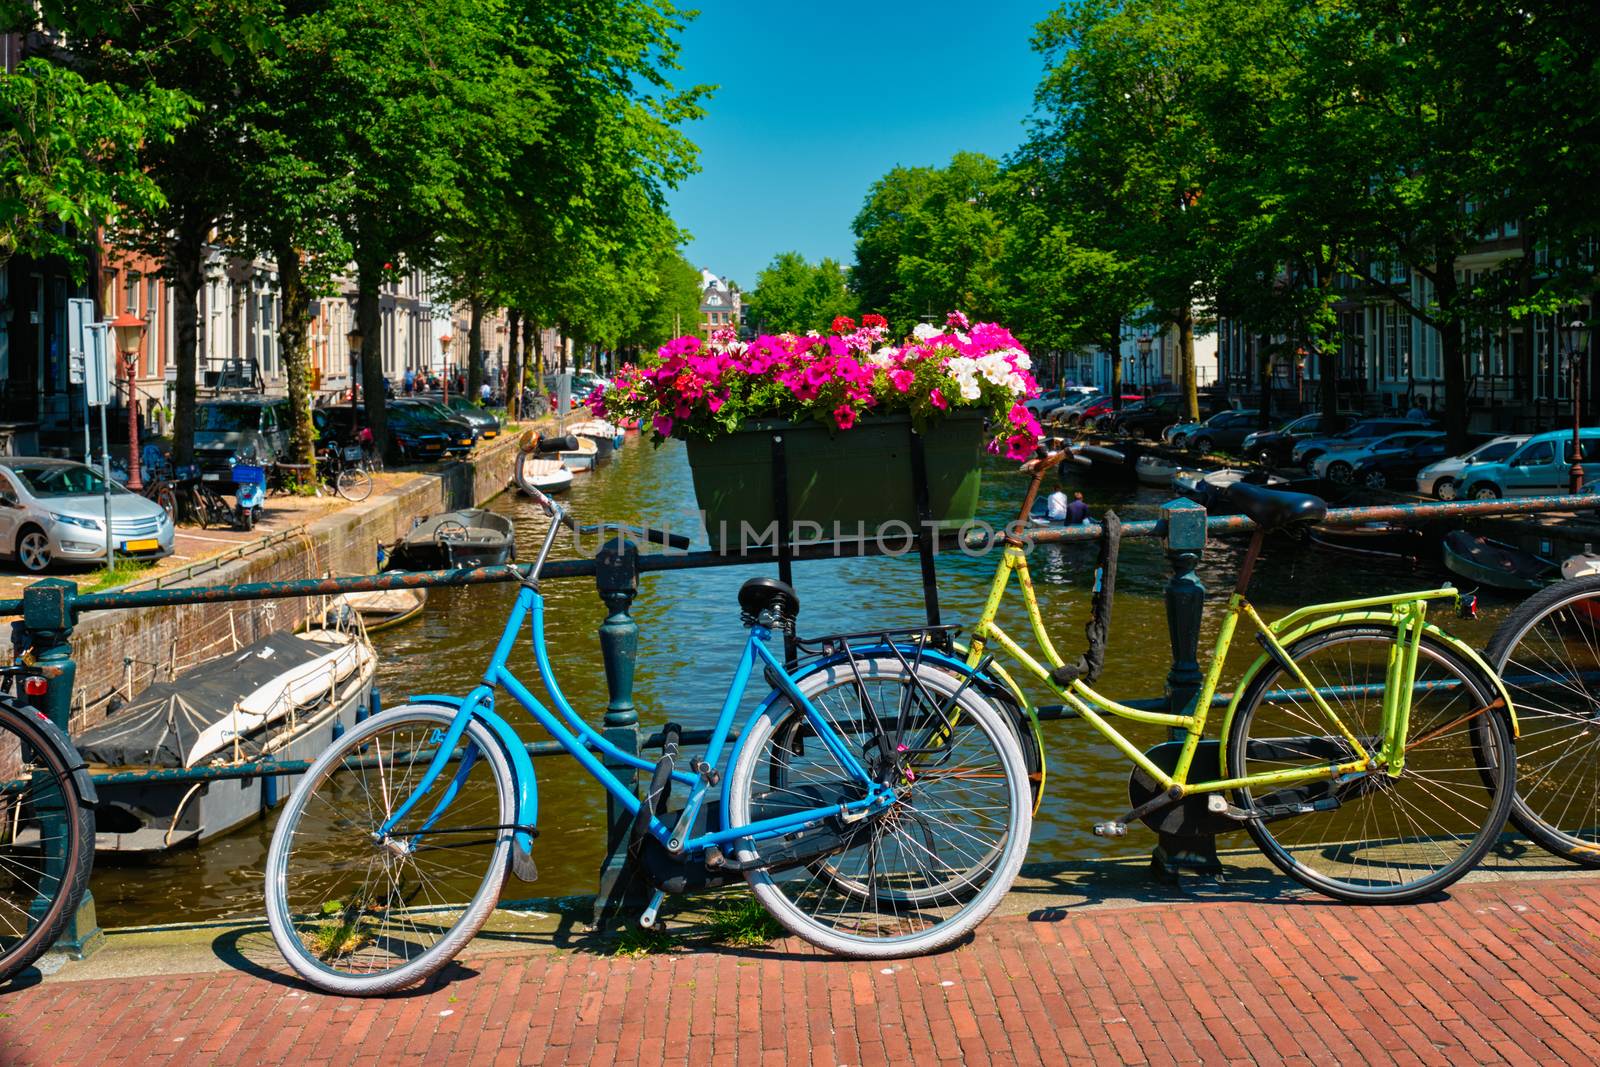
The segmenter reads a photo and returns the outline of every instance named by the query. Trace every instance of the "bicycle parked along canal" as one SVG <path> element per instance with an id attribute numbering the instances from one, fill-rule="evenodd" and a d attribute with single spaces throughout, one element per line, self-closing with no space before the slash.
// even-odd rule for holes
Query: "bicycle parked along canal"
<path id="1" fill-rule="evenodd" d="M 1004 651 L 1029 681 L 1038 683 L 1062 700 L 1066 717 L 1083 719 L 1133 764 L 1129 812 L 1094 827 L 1097 834 L 1120 837 L 1129 824 L 1207 826 L 1214 832 L 1243 828 L 1275 866 L 1305 885 L 1341 900 L 1402 903 L 1439 892 L 1472 869 L 1494 843 L 1512 806 L 1516 783 L 1515 710 L 1493 669 L 1471 649 L 1427 619 L 1430 604 L 1460 605 L 1459 593 L 1448 587 L 1307 606 L 1267 623 L 1245 595 L 1268 530 L 1321 521 L 1327 505 L 1316 497 L 1238 483 L 1221 492 L 1224 500 L 1256 524 L 1191 713 L 1155 712 L 1123 705 L 1090 687 L 1104 664 L 1115 584 L 1119 523 L 1107 514 L 1087 652 L 1076 663 L 1065 664 L 1046 630 L 1020 537 L 1009 536 L 966 652 L 966 668 L 980 670 L 1033 721 L 1021 735 L 1030 762 L 1044 778 L 1037 715 L 1015 678 L 986 657 Z M 1219 741 L 1203 737 L 1228 653 L 1241 620 L 1254 628 L 1263 650 L 1238 681 L 1222 715 Z M 996 622 L 1014 576 L 1039 654 L 1031 654 Z M 1112 718 L 1181 730 L 1183 739 L 1142 751 L 1113 725 Z M 1033 474 L 1018 521 L 1025 526 L 1045 475 L 1071 454 L 1062 447 L 1024 465 Z"/>
<path id="2" fill-rule="evenodd" d="M 53 945 L 75 913 L 87 889 L 93 862 L 95 793 L 81 758 L 68 738 L 43 713 L 0 690 L 0 986 L 29 966 Z M 29 695 L 48 683 L 35 667 L 19 666 L 0 667 L 0 681 L 9 689 L 19 680 Z"/>
<path id="3" fill-rule="evenodd" d="M 422 695 L 349 731 L 308 769 L 282 814 L 266 860 L 266 902 L 273 938 L 291 966 L 315 987 L 343 994 L 382 994 L 419 981 L 443 967 L 485 923 L 510 872 L 532 877 L 537 808 L 534 770 L 523 742 L 495 709 L 496 690 L 504 690 L 635 817 L 631 850 L 658 887 L 642 921 L 650 926 L 664 893 L 743 879 L 785 929 L 846 957 L 885 958 L 933 951 L 963 936 L 995 907 L 1015 879 L 1029 840 L 1032 815 L 1026 766 L 1014 729 L 973 684 L 897 648 L 894 637 L 919 650 L 928 635 L 906 631 L 839 636 L 801 643 L 819 657 L 802 673 L 792 673 L 765 644 L 775 632 L 792 633 L 800 601 L 790 587 L 773 579 L 753 578 L 739 592 L 741 619 L 750 630 L 705 751 L 681 769 L 672 736 L 656 764 L 620 750 L 572 709 L 554 674 L 545 643 L 539 575 L 562 527 L 592 533 L 524 478 L 519 462 L 516 480 L 552 519 L 536 561 L 527 570 L 482 683 L 463 697 Z M 536 669 L 555 710 L 536 698 L 508 666 L 526 623 Z M 728 747 L 740 702 L 756 674 L 772 686 Z M 523 453 L 576 448 L 571 439 L 541 442 L 529 433 Z M 627 783 L 635 771 L 651 772 L 651 786 L 643 803 Z M 634 537 L 686 547 L 687 539 L 634 528 Z M 666 797 L 674 788 L 688 791 L 683 807 L 671 811 Z M 629 768 L 621 778 L 603 760 Z"/>

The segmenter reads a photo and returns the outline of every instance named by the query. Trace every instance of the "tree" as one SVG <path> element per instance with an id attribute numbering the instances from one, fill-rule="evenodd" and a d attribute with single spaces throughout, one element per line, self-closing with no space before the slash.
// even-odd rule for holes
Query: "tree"
<path id="1" fill-rule="evenodd" d="M 799 253 L 790 251 L 778 254 L 769 266 L 758 272 L 756 284 L 744 300 L 744 316 L 759 333 L 804 333 L 812 330 L 826 332 L 836 316 L 855 314 L 856 302 L 848 289 L 845 272 L 835 260 L 825 258 L 816 264 L 809 263 Z"/>
<path id="2" fill-rule="evenodd" d="M 0 271 L 15 253 L 38 257 L 61 254 L 82 274 L 86 249 L 103 220 L 123 210 L 154 210 L 166 205 L 161 189 L 139 166 L 139 150 L 145 143 L 169 140 L 192 112 L 183 94 L 155 87 L 132 91 L 85 80 L 80 73 L 38 58 L 28 58 L 11 75 L 0 75 Z"/>

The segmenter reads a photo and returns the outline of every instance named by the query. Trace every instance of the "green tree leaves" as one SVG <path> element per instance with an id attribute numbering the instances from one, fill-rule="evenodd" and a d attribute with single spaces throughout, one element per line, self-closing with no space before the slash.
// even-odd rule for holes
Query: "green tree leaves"
<path id="1" fill-rule="evenodd" d="M 745 296 L 743 316 L 746 322 L 759 333 L 772 334 L 785 333 L 826 332 L 835 317 L 855 314 L 857 302 L 847 287 L 846 273 L 836 261 L 827 258 L 813 265 L 797 252 L 790 251 L 778 254 L 769 266 L 758 272 L 756 287 Z"/>

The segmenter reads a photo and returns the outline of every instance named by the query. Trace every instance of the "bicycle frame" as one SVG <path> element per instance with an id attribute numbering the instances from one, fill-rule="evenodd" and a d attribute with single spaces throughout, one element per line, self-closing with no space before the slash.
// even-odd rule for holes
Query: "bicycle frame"
<path id="1" fill-rule="evenodd" d="M 1426 623 L 1427 602 L 1458 597 L 1450 587 L 1308 606 L 1269 624 L 1239 590 L 1230 597 L 1192 714 L 1145 711 L 1123 705 L 1095 691 L 1079 678 L 1064 688 L 1052 680 L 1050 671 L 1064 665 L 1046 630 L 1022 547 L 1008 543 L 994 577 L 982 615 L 973 630 L 967 658 L 968 668 L 979 665 L 990 643 L 1007 652 L 1160 786 L 1181 796 L 1252 787 L 1281 786 L 1382 770 L 1393 777 L 1402 772 L 1418 651 L 1424 631 L 1439 633 Z M 1230 777 L 1224 763 L 1221 779 L 1199 782 L 1187 781 L 1241 616 L 1259 633 L 1267 652 L 1248 669 L 1226 710 L 1222 731 L 1224 735 L 1250 680 L 1270 661 L 1278 662 L 1300 687 L 1293 695 L 1310 699 L 1332 728 L 1363 757 L 1343 763 Z M 1392 627 L 1398 639 L 1391 650 L 1385 678 L 1382 713 L 1383 734 L 1376 753 L 1352 732 L 1288 654 L 1286 646 L 1304 635 L 1327 626 L 1356 620 Z M 1157 766 L 1113 725 L 1108 716 L 1186 731 L 1179 757 L 1171 774 Z M 1045 662 L 1041 663 L 995 622 L 1013 573 L 1020 583 L 1030 626 Z M 1002 680 L 1015 691 L 1015 682 L 1002 674 Z"/>
<path id="2" fill-rule="evenodd" d="M 425 797 L 444 774 L 471 720 L 486 724 L 509 752 L 517 781 L 518 817 L 515 835 L 517 845 L 527 852 L 537 814 L 534 768 L 513 728 L 494 710 L 495 689 L 504 689 L 629 812 L 636 815 L 642 803 L 629 784 L 612 771 L 600 757 L 635 771 L 652 771 L 655 765 L 616 747 L 574 710 L 560 688 L 551 667 L 544 638 L 543 599 L 533 582 L 523 583 L 481 683 L 464 698 L 433 695 L 411 697 L 412 702 L 456 704 L 459 712 L 438 740 L 438 750 L 414 790 L 381 825 L 376 834 L 385 838 Z M 866 794 L 858 800 L 779 815 L 742 826 L 714 828 L 696 836 L 682 836 L 694 828 L 712 785 L 711 775 L 672 771 L 672 781 L 692 788 L 685 808 L 673 828 L 650 815 L 648 830 L 673 853 L 691 852 L 736 841 L 758 841 L 798 831 L 835 815 L 851 821 L 891 805 L 894 791 L 873 781 L 847 745 L 804 696 L 782 664 L 765 645 L 771 631 L 759 624 L 752 626 L 704 755 L 706 766 L 719 766 L 739 705 L 757 664 L 764 666 L 779 688 L 747 718 L 746 728 L 782 698 L 793 702 L 843 769 L 860 779 Z M 546 708 L 509 669 L 508 662 L 524 622 L 529 623 L 538 673 L 557 711 Z M 428 832 L 452 802 L 475 758 L 470 750 L 421 827 L 407 832 L 409 836 Z"/>

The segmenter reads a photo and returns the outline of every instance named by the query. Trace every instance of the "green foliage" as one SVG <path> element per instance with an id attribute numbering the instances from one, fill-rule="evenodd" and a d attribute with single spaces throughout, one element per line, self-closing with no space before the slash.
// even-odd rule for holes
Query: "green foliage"
<path id="1" fill-rule="evenodd" d="M 742 895 L 734 901 L 723 899 L 713 905 L 706 917 L 705 928 L 711 942 L 742 948 L 760 947 L 784 936 L 784 930 L 761 903 L 752 896 Z"/>
<path id="2" fill-rule="evenodd" d="M 144 143 L 168 140 L 190 115 L 190 103 L 180 92 L 152 87 L 134 91 L 87 80 L 76 71 L 31 57 L 11 75 L 0 75 L 0 270 L 14 254 L 66 256 L 80 280 L 86 272 L 86 252 L 96 227 L 117 211 L 158 209 L 166 203 L 161 187 L 139 167 L 139 150 Z"/>
<path id="3" fill-rule="evenodd" d="M 856 239 L 856 264 L 850 282 L 863 310 L 884 314 L 894 331 L 907 332 L 918 322 L 937 318 L 950 309 L 961 309 L 976 318 L 994 318 L 1004 302 L 997 264 L 1004 241 L 1003 226 L 995 198 L 1001 183 L 1000 164 L 979 153 L 958 153 L 945 168 L 898 167 L 874 183 L 852 226 Z"/>
<path id="4" fill-rule="evenodd" d="M 745 295 L 742 312 L 745 322 L 759 333 L 803 333 L 811 331 L 827 332 L 837 316 L 854 316 L 856 309 L 855 298 L 848 289 L 846 273 L 836 261 L 826 258 L 816 264 L 808 263 L 797 251 L 778 254 L 769 266 L 758 272 L 755 288 Z"/>

